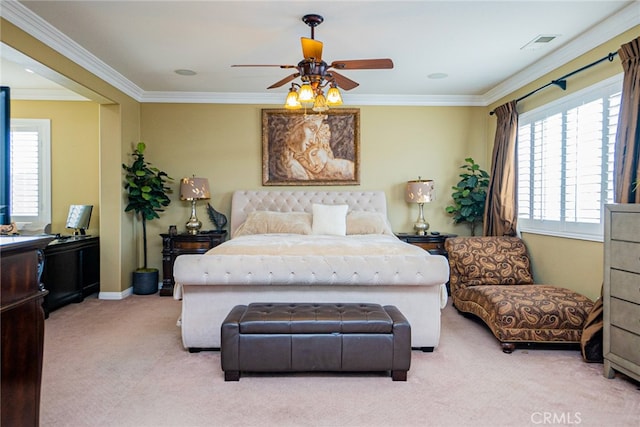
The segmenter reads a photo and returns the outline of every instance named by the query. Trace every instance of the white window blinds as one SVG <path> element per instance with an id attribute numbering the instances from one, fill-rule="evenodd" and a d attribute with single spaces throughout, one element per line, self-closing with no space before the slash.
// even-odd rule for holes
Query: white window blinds
<path id="1" fill-rule="evenodd" d="M 620 102 L 622 79 L 621 75 L 520 116 L 517 147 L 518 163 L 518 221 L 520 230 L 530 232 L 601 241 L 603 232 L 602 215 L 604 204 L 613 202 L 613 160 L 616 128 Z"/>
<path id="2" fill-rule="evenodd" d="M 30 224 L 29 228 L 42 227 L 50 222 L 51 218 L 50 209 L 50 121 L 42 119 L 12 119 L 10 136 L 11 174 L 11 217 L 13 221 Z"/>

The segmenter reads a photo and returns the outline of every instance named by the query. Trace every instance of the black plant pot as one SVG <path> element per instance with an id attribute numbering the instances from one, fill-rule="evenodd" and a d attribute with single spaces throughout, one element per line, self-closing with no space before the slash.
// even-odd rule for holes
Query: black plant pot
<path id="1" fill-rule="evenodd" d="M 158 280 L 159 274 L 158 269 L 149 268 L 147 269 L 141 269 L 137 270 L 132 273 L 133 293 L 139 295 L 147 295 L 156 293 L 158 290 Z"/>

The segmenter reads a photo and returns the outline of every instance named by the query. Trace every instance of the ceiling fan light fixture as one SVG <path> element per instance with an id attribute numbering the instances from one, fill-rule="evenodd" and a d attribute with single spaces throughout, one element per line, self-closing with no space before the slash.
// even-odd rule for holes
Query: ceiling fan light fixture
<path id="1" fill-rule="evenodd" d="M 299 100 L 297 91 L 296 90 L 295 86 L 292 86 L 287 96 L 285 103 L 285 108 L 291 110 L 299 109 L 301 108 L 301 104 Z"/>
<path id="2" fill-rule="evenodd" d="M 319 91 L 315 98 L 314 104 L 312 110 L 316 112 L 323 112 L 328 110 L 329 108 L 325 97 L 321 90 Z"/>
<path id="3" fill-rule="evenodd" d="M 327 93 L 326 102 L 327 100 L 327 105 L 332 106 L 339 106 L 343 104 L 343 102 L 341 94 L 337 86 L 335 84 L 330 87 L 330 88 Z"/>
<path id="4" fill-rule="evenodd" d="M 305 83 L 300 87 L 298 95 L 298 100 L 302 103 L 312 103 L 314 100 L 315 95 L 313 89 L 310 84 L 306 83 Z"/>

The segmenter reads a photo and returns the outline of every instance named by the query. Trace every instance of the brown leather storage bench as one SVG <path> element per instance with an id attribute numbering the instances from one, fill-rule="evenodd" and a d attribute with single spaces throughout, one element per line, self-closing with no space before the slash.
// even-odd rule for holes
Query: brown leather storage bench
<path id="1" fill-rule="evenodd" d="M 390 371 L 393 381 L 406 381 L 411 359 L 411 334 L 409 322 L 395 306 L 382 306 L 377 304 L 351 303 L 254 303 L 234 307 L 223 322 L 221 329 L 221 361 L 226 381 L 239 381 L 241 371 L 250 372 L 370 371 Z"/>

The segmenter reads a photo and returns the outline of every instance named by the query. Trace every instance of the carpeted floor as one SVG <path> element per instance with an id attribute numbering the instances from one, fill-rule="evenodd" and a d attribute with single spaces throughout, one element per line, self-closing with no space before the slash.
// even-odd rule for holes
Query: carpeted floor
<path id="1" fill-rule="evenodd" d="M 323 374 L 247 375 L 236 383 L 224 382 L 218 352 L 189 353 L 182 348 L 177 320 L 181 303 L 168 297 L 134 295 L 122 301 L 104 301 L 92 297 L 53 312 L 45 323 L 45 341 L 41 409 L 41 426 L 378 426 L 522 426 L 533 425 L 640 426 L 640 388 L 638 383 L 620 375 L 611 381 L 602 375 L 602 364 L 584 364 L 578 350 L 520 349 L 509 355 L 502 353 L 498 343 L 484 326 L 460 315 L 450 305 L 443 311 L 441 343 L 434 353 L 412 352 L 412 363 L 407 382 L 394 382 L 388 377 L 375 374 Z"/>

